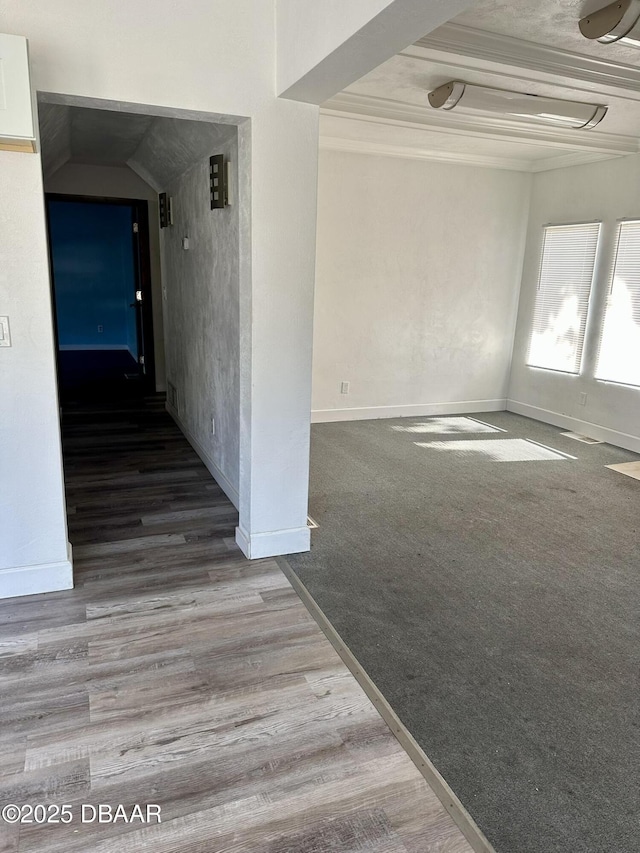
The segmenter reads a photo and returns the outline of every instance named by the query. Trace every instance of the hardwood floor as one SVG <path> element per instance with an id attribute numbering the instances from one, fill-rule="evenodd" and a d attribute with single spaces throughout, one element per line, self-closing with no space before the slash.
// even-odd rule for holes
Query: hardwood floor
<path id="1" fill-rule="evenodd" d="M 472 849 L 380 717 L 273 560 L 247 562 L 232 540 L 238 515 L 170 419 L 158 405 L 65 415 L 64 440 L 70 539 L 74 547 L 75 590 L 0 602 L 0 804 L 70 804 L 74 820 L 69 824 L 13 826 L 0 821 L 0 853 L 148 852 L 159 853 L 348 853 L 468 853 Z M 81 823 L 81 805 L 159 805 L 162 823 Z"/>

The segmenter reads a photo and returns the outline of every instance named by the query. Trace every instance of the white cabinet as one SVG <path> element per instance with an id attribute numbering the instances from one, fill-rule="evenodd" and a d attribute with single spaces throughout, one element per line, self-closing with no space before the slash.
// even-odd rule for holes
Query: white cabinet
<path id="1" fill-rule="evenodd" d="M 0 34 L 0 149 L 31 152 L 36 150 L 35 139 L 34 114 L 29 70 L 28 49 L 27 39 L 21 36 Z"/>

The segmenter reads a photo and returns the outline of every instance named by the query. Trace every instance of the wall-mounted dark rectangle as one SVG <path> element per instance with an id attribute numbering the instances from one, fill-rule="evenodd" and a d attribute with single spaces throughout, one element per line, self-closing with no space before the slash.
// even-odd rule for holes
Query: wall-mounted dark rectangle
<path id="1" fill-rule="evenodd" d="M 159 194 L 159 210 L 160 228 L 164 228 L 171 224 L 170 207 L 171 201 L 166 192 Z"/>
<path id="2" fill-rule="evenodd" d="M 211 209 L 217 209 L 226 207 L 227 199 L 226 182 L 224 164 L 224 155 L 214 155 L 210 157 L 210 191 Z"/>

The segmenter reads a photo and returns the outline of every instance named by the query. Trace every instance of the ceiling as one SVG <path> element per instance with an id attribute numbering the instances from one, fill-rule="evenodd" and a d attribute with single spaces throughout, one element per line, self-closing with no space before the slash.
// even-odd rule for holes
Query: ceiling
<path id="1" fill-rule="evenodd" d="M 578 30 L 577 22 L 583 17 L 608 4 L 612 0 L 537 0 L 530 2 L 503 0 L 482 0 L 473 9 L 458 16 L 455 23 L 506 36 L 530 40 L 531 34 L 536 33 L 535 41 L 542 44 L 617 62 L 624 62 L 633 65 L 640 65 L 640 54 L 636 48 L 620 45 L 614 47 L 585 40 Z"/>
<path id="2" fill-rule="evenodd" d="M 387 154 L 393 156 L 466 163 L 535 172 L 640 152 L 640 50 L 618 44 L 604 45 L 584 39 L 578 29 L 579 18 L 607 4 L 604 0 L 482 0 L 469 10 L 423 38 L 341 92 L 323 105 L 321 113 L 321 145 L 325 148 Z M 497 116 L 482 116 L 431 109 L 426 98 L 430 90 L 453 79 L 499 88 L 609 106 L 608 114 L 596 128 L 586 131 L 555 128 Z"/>
<path id="3" fill-rule="evenodd" d="M 114 166 L 127 165 L 157 191 L 162 191 L 196 162 L 211 154 L 219 144 L 229 139 L 236 131 L 234 126 L 201 121 L 144 115 L 120 111 L 84 108 L 44 101 L 38 107 L 42 156 L 45 179 L 50 177 L 67 162 Z"/>

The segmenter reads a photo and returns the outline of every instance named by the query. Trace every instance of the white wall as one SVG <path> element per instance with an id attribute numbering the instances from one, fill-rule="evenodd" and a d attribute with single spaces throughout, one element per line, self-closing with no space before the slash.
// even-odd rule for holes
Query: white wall
<path id="1" fill-rule="evenodd" d="M 44 187 L 46 192 L 70 195 L 84 195 L 108 198 L 145 199 L 148 203 L 149 221 L 150 265 L 153 317 L 155 372 L 156 391 L 165 391 L 166 385 L 162 301 L 162 287 L 160 261 L 158 195 L 152 188 L 127 166 L 100 166 L 72 163 L 67 163 L 45 181 Z"/>
<path id="2" fill-rule="evenodd" d="M 72 573 L 67 551 L 66 517 L 63 490 L 50 291 L 42 181 L 39 158 L 33 155 L 0 151 L 0 314 L 10 317 L 12 347 L 0 348 L 0 398 L 2 402 L 0 425 L 0 598 L 72 586 Z"/>
<path id="3" fill-rule="evenodd" d="M 316 233 L 318 109 L 308 105 L 281 100 L 277 107 L 251 121 L 251 258 L 240 257 L 241 301 L 241 352 L 250 327 L 251 341 L 250 366 L 241 362 L 240 526 L 238 541 L 251 558 L 309 549 L 310 536 L 307 524 L 313 310 L 313 289 Z M 242 293 L 243 272 L 250 262 L 252 284 L 250 302 Z"/>
<path id="4" fill-rule="evenodd" d="M 328 420 L 503 409 L 506 399 L 528 209 L 530 176 L 515 172 L 322 150 L 320 160 L 313 373 L 313 419 Z M 340 393 L 340 381 L 351 382 L 348 397 Z"/>
<path id="5" fill-rule="evenodd" d="M 621 218 L 640 218 L 640 154 L 597 163 L 541 173 L 534 175 L 526 252 L 509 395 L 509 408 L 520 413 L 581 432 L 640 452 L 640 390 L 594 379 L 600 323 L 604 309 L 609 285 L 607 274 L 613 257 L 616 221 Z M 592 294 L 583 355 L 582 374 L 577 376 L 526 367 L 542 245 L 542 228 L 544 224 L 597 220 L 603 220 L 600 257 Z M 581 392 L 587 394 L 585 406 L 580 403 Z"/>
<path id="6" fill-rule="evenodd" d="M 174 225 L 162 230 L 168 379 L 177 391 L 176 406 L 170 409 L 219 483 L 237 506 L 239 501 L 240 367 L 239 310 L 239 208 L 237 202 L 224 209 L 211 211 L 209 191 L 209 162 L 207 158 L 197 163 L 185 174 L 166 189 L 171 197 Z M 231 163 L 233 188 L 237 191 L 238 146 L 236 128 L 229 128 L 231 139 L 224 143 L 217 141 L 214 152 L 223 154 Z M 183 237 L 189 237 L 189 250 L 182 248 Z M 212 417 L 215 417 L 215 434 L 212 434 Z"/>

